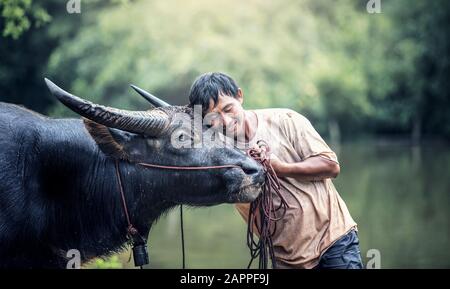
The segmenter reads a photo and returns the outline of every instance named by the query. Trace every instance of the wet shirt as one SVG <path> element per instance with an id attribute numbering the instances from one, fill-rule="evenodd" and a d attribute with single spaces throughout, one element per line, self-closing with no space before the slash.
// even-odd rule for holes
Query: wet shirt
<path id="1" fill-rule="evenodd" d="M 281 192 L 289 206 L 283 219 L 277 222 L 275 235 L 273 241 L 277 265 L 280 268 L 313 268 L 318 264 L 321 254 L 337 240 L 352 229 L 356 229 L 356 224 L 350 214 L 346 205 L 335 188 L 331 179 L 327 179 L 319 181 L 303 181 L 288 177 L 280 178 Z M 316 155 L 338 162 L 336 155 L 324 141 L 305 117 L 290 109 L 264 109 L 255 111 L 258 121 L 258 127 L 252 140 L 248 143 L 238 143 L 239 148 L 244 149 L 251 147 L 259 140 L 264 140 L 270 147 L 271 152 L 282 161 L 289 163 L 299 162 Z M 237 210 L 247 222 L 250 204 L 236 204 Z M 279 204 L 279 199 L 274 199 L 275 204 Z"/>

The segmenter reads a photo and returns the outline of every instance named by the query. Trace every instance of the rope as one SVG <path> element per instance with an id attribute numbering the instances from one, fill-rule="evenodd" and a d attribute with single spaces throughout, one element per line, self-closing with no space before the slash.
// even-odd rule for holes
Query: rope
<path id="1" fill-rule="evenodd" d="M 278 178 L 270 163 L 270 149 L 266 142 L 262 141 L 257 142 L 260 149 L 253 148 L 247 151 L 247 154 L 262 165 L 266 176 L 262 191 L 258 198 L 251 203 L 248 217 L 247 240 L 247 245 L 250 249 L 251 259 L 247 268 L 249 269 L 252 264 L 253 260 L 259 256 L 259 269 L 267 269 L 268 265 L 268 257 L 270 256 L 272 263 L 272 268 L 276 269 L 276 263 L 272 239 L 276 231 L 276 222 L 284 217 L 288 204 L 280 192 L 280 186 Z M 276 208 L 273 201 L 275 197 L 280 198 L 280 205 Z M 255 240 L 255 235 L 254 228 L 259 237 L 258 241 Z M 265 151 L 261 149 L 265 147 Z"/>
<path id="2" fill-rule="evenodd" d="M 126 201 L 121 179 L 118 160 L 116 160 L 115 163 L 116 171 L 116 175 L 120 192 L 122 203 L 128 226 L 127 229 L 127 233 L 129 236 L 133 236 L 137 234 L 138 234 L 138 232 L 131 222 L 130 215 L 129 217 L 128 207 Z"/>
<path id="3" fill-rule="evenodd" d="M 119 167 L 119 162 L 117 159 L 115 162 L 115 168 L 117 181 L 120 192 L 122 204 L 127 223 L 127 237 L 130 243 L 133 247 L 133 256 L 136 251 L 139 255 L 138 263 L 141 264 L 148 264 L 148 256 L 146 250 L 147 249 L 142 247 L 146 245 L 146 240 L 139 233 L 132 223 L 129 213 L 122 182 Z M 174 166 L 164 165 L 145 163 L 139 162 L 138 165 L 149 168 L 167 169 L 174 170 L 206 170 L 211 169 L 234 168 L 240 168 L 240 166 L 234 165 L 203 166 Z M 182 264 L 184 270 L 185 268 L 185 253 L 183 221 L 183 209 L 181 204 L 180 207 L 180 221 L 181 225 L 182 259 Z M 143 268 L 140 264 L 141 270 Z M 135 266 L 136 264 L 136 258 L 135 260 Z M 130 258 L 131 260 L 131 253 Z"/>
<path id="4" fill-rule="evenodd" d="M 182 268 L 185 269 L 186 269 L 185 262 L 185 247 L 184 232 L 183 215 L 183 207 L 184 206 L 180 205 L 180 218 L 181 236 L 181 240 L 182 258 Z"/>
<path id="5" fill-rule="evenodd" d="M 288 204 L 280 193 L 280 186 L 279 181 L 270 163 L 270 147 L 263 141 L 256 142 L 260 148 L 265 148 L 265 152 L 255 148 L 248 150 L 248 155 L 261 164 L 265 173 L 265 182 L 260 195 L 256 200 L 251 203 L 248 219 L 247 242 L 251 255 L 251 259 L 248 265 L 249 269 L 254 259 L 259 256 L 259 269 L 266 269 L 268 264 L 268 256 L 272 261 L 272 268 L 276 268 L 276 264 L 273 246 L 272 238 L 276 230 L 276 222 L 284 217 Z M 122 203 L 128 226 L 127 231 L 132 240 L 139 236 L 140 242 L 145 244 L 145 239 L 141 236 L 131 222 L 124 193 L 119 168 L 119 162 L 116 160 L 115 164 L 116 168 L 116 174 L 121 195 Z M 177 170 L 200 170 L 230 168 L 240 168 L 240 166 L 234 165 L 204 166 L 195 167 L 191 166 L 173 166 L 143 163 L 136 163 L 144 167 L 153 168 Z M 185 268 L 185 249 L 184 242 L 183 213 L 182 206 L 180 206 L 181 241 L 182 243 L 182 264 L 184 270 Z M 275 208 L 273 201 L 274 196 L 279 198 L 281 202 L 279 206 Z M 256 227 L 259 240 L 255 241 L 254 229 Z M 277 217 L 277 212 L 281 212 L 280 216 Z"/>
<path id="6" fill-rule="evenodd" d="M 236 165 L 227 165 L 207 166 L 175 166 L 161 165 L 146 163 L 137 163 L 137 164 L 145 167 L 156 168 L 164 169 L 179 170 L 206 170 L 211 169 L 230 168 L 241 168 L 240 166 Z"/>

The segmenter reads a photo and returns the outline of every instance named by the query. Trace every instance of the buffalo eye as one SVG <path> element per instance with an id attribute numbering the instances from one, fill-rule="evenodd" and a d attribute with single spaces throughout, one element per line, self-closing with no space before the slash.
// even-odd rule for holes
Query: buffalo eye
<path id="1" fill-rule="evenodd" d="M 186 141 L 191 137 L 189 136 L 184 132 L 182 133 L 180 133 L 178 137 L 178 139 L 181 143 L 182 142 Z"/>

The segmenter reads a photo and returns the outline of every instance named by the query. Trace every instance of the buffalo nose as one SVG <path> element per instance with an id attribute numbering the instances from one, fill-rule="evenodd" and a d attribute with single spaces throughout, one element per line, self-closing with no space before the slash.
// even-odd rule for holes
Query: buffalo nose
<path id="1" fill-rule="evenodd" d="M 252 162 L 243 162 L 241 165 L 241 167 L 245 174 L 250 176 L 259 174 L 262 172 L 262 168 L 254 161 L 250 161 Z"/>

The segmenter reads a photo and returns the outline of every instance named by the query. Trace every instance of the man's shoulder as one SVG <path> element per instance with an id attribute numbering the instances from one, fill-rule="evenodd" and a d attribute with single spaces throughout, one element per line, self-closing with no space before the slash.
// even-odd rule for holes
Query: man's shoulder
<path id="1" fill-rule="evenodd" d="M 292 109 L 288 108 L 268 108 L 266 109 L 260 109 L 254 110 L 254 111 L 258 116 L 263 118 L 265 120 L 271 122 L 275 122 L 279 123 L 287 121 L 292 121 L 297 122 L 299 121 L 304 122 L 308 122 L 309 120 L 304 116 L 298 112 Z"/>

